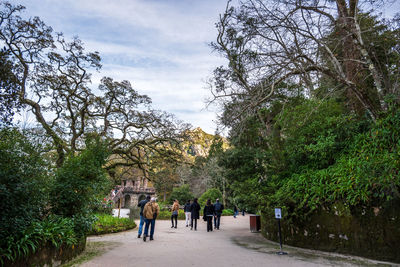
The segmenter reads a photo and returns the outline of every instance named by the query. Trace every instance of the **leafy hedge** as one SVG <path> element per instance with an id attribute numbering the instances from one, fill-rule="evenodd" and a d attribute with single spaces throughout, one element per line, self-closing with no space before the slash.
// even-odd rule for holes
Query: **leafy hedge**
<path id="1" fill-rule="evenodd" d="M 88 233 L 91 235 L 97 235 L 110 233 L 114 233 L 124 231 L 135 228 L 136 226 L 135 222 L 132 220 L 127 218 L 123 218 L 113 217 L 112 215 L 106 214 L 100 214 L 96 215 L 97 219 L 92 226 L 92 230 Z"/>

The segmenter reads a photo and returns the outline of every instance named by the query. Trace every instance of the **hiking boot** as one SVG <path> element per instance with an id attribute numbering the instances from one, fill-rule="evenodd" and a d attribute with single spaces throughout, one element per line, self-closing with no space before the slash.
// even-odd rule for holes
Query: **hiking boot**
<path id="1" fill-rule="evenodd" d="M 173 227 L 176 229 L 177 227 L 178 226 Z"/>
<path id="2" fill-rule="evenodd" d="M 146 242 L 146 235 L 143 236 L 143 241 Z"/>
<path id="3" fill-rule="evenodd" d="M 172 228 L 174 228 L 173 224 L 171 227 Z"/>
<path id="4" fill-rule="evenodd" d="M 138 234 L 138 238 L 141 238 L 141 236 L 142 235 Z"/>
<path id="5" fill-rule="evenodd" d="M 154 240 L 154 239 L 151 235 L 150 237 L 150 241 Z"/>

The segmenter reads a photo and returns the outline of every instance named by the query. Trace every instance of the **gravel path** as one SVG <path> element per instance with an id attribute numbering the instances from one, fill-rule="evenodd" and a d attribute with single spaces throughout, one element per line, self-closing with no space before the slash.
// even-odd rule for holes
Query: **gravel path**
<path id="1" fill-rule="evenodd" d="M 333 254 L 293 248 L 285 248 L 289 255 L 283 256 L 275 255 L 278 250 L 277 245 L 264 239 L 260 234 L 249 232 L 249 215 L 236 217 L 222 217 L 220 230 L 216 230 L 207 233 L 205 221 L 199 220 L 197 231 L 192 231 L 184 226 L 184 221 L 178 221 L 178 229 L 170 229 L 170 221 L 156 220 L 154 240 L 145 242 L 137 237 L 137 229 L 126 232 L 89 238 L 88 242 L 118 242 L 118 245 L 100 256 L 80 266 L 124 266 L 159 267 L 202 266 L 212 267 L 229 266 L 244 266 L 248 267 L 269 266 L 353 266 L 374 265 L 378 263 L 355 257 L 349 257 Z"/>

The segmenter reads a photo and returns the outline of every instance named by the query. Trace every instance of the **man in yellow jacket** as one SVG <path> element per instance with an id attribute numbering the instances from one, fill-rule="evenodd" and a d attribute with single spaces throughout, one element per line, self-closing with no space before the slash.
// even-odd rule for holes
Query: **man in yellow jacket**
<path id="1" fill-rule="evenodd" d="M 151 225 L 150 236 L 150 240 L 154 240 L 153 235 L 154 237 L 155 221 L 156 219 L 159 214 L 160 210 L 159 206 L 156 202 L 156 198 L 152 197 L 150 202 L 148 202 L 145 206 L 143 210 L 143 214 L 145 222 L 145 228 L 143 237 L 143 241 L 146 242 L 146 239 L 148 235 L 149 225 Z"/>

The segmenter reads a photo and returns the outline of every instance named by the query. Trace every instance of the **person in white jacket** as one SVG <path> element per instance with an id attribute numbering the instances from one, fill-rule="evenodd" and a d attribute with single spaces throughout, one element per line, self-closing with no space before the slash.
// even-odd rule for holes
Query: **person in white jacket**
<path id="1" fill-rule="evenodd" d="M 191 205 L 190 200 L 188 200 L 184 207 L 185 218 L 186 226 L 187 228 L 190 224 L 191 216 Z"/>

